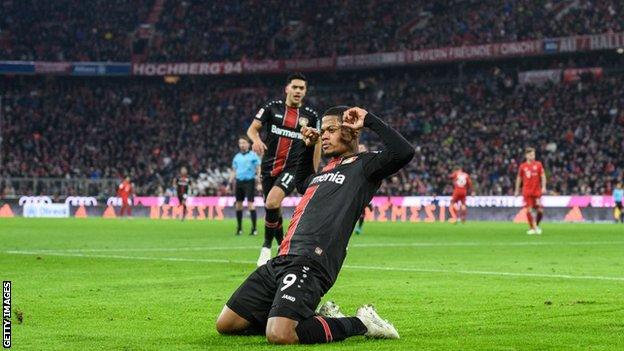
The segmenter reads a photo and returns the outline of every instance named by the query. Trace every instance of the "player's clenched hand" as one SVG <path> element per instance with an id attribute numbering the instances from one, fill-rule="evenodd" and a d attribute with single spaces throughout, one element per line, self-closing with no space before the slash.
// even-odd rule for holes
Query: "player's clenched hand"
<path id="1" fill-rule="evenodd" d="M 350 128 L 356 131 L 362 129 L 364 126 L 364 121 L 365 117 L 368 112 L 360 107 L 354 107 L 347 110 L 343 113 L 343 121 L 342 126 Z"/>
<path id="2" fill-rule="evenodd" d="M 307 127 L 302 127 L 301 130 L 305 144 L 307 147 L 314 146 L 317 142 L 320 136 L 320 135 L 319 131 L 313 128 Z"/>
<path id="3" fill-rule="evenodd" d="M 257 141 L 252 144 L 252 150 L 259 156 L 263 156 L 264 152 L 265 151 L 267 150 L 267 146 L 261 141 Z"/>

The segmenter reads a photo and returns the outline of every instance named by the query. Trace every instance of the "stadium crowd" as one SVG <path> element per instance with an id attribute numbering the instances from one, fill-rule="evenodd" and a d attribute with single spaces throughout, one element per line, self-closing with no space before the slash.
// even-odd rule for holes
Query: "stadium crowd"
<path id="1" fill-rule="evenodd" d="M 148 57 L 148 61 L 193 61 L 325 57 L 335 55 L 356 54 L 509 41 L 515 41 L 582 34 L 624 31 L 624 2 L 613 0 L 527 0 L 505 1 L 457 0 L 432 2 L 423 0 L 408 1 L 370 0 L 363 1 L 321 2 L 297 0 L 287 2 L 277 1 L 228 1 L 170 0 L 165 2 L 157 22 Z M 0 3 L 0 40 L 0 59 L 24 60 L 131 61 L 132 33 L 143 23 L 155 3 L 147 0 L 80 1 L 68 0 L 47 2 L 6 0 Z"/>
<path id="2" fill-rule="evenodd" d="M 131 55 L 130 34 L 146 17 L 154 0 L 97 0 L 87 1 L 73 0 L 51 1 L 23 0 L 0 1 L 0 60 L 47 61 L 114 61 L 129 62 Z"/>
<path id="3" fill-rule="evenodd" d="M 313 81 L 307 102 L 320 109 L 336 104 L 361 105 L 382 116 L 403 133 L 417 148 L 417 155 L 409 167 L 383 184 L 381 192 L 385 194 L 450 194 L 448 177 L 454 165 L 461 164 L 472 174 L 476 193 L 482 195 L 511 194 L 523 148 L 529 144 L 538 148 L 538 159 L 543 160 L 549 179 L 549 194 L 582 194 L 609 193 L 615 179 L 623 177 L 624 166 L 624 84 L 620 76 L 606 76 L 599 80 L 585 79 L 576 82 L 536 86 L 519 84 L 512 73 L 496 68 L 466 77 L 463 82 L 440 83 L 441 79 L 429 79 L 401 70 L 371 73 L 356 73 Z M 239 135 L 243 134 L 259 106 L 269 98 L 281 97 L 281 81 L 258 77 L 240 77 L 236 79 L 185 78 L 177 84 L 165 84 L 159 79 L 97 79 L 12 77 L 3 79 L 3 164 L 0 177 L 117 178 L 128 172 L 137 186 L 137 194 L 164 194 L 180 165 L 190 167 L 197 194 L 228 194 L 227 178 Z M 379 146 L 375 139 L 366 134 L 363 141 L 373 149 Z"/>

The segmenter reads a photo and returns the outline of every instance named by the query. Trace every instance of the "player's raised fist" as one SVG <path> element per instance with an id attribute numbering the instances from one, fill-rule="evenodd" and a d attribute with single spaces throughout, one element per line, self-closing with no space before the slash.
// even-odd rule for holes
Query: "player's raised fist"
<path id="1" fill-rule="evenodd" d="M 267 146 L 261 141 L 257 141 L 252 144 L 252 149 L 257 155 L 262 156 L 263 156 L 264 152 L 265 151 L 267 150 Z"/>
<path id="2" fill-rule="evenodd" d="M 303 127 L 302 126 L 301 131 L 305 145 L 309 147 L 315 145 L 319 139 L 320 135 L 319 131 L 313 128 L 307 127 Z"/>
<path id="3" fill-rule="evenodd" d="M 361 108 L 357 107 L 353 107 L 343 112 L 343 121 L 342 126 L 350 128 L 356 130 L 362 129 L 364 126 L 364 121 L 365 117 L 368 112 Z"/>

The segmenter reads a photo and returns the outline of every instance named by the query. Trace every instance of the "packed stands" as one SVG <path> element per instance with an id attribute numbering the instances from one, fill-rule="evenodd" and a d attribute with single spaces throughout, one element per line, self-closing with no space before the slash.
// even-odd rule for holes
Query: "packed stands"
<path id="1" fill-rule="evenodd" d="M 550 194 L 605 194 L 624 170 L 624 84 L 620 75 L 608 75 L 596 80 L 589 77 L 574 83 L 547 84 L 540 86 L 518 84 L 515 73 L 493 68 L 466 76 L 463 81 L 444 79 L 400 70 L 344 74 L 312 79 L 308 102 L 319 110 L 335 104 L 361 105 L 382 116 L 401 131 L 417 148 L 417 155 L 409 167 L 384 184 L 381 191 L 386 194 L 449 194 L 448 176 L 454 164 L 461 163 L 473 176 L 477 194 L 510 194 L 524 146 L 535 145 L 548 173 Z M 189 165 L 193 176 L 201 179 L 200 194 L 225 194 L 227 174 L 238 136 L 244 133 L 258 107 L 269 98 L 281 97 L 282 81 L 263 77 L 241 77 L 234 79 L 187 78 L 176 84 L 164 84 L 161 79 L 99 79 L 12 77 L 1 80 L 4 93 L 3 165 L 0 177 L 42 177 L 87 178 L 118 177 L 129 172 L 141 194 L 158 194 L 166 190 L 179 165 Z M 375 138 L 367 136 L 363 140 L 374 149 L 378 147 Z"/>
<path id="2" fill-rule="evenodd" d="M 609 0 L 488 1 L 454 0 L 444 2 L 371 0 L 338 2 L 290 1 L 204 1 L 194 0 L 176 1 L 168 0 L 154 14 L 154 32 L 150 31 L 148 49 L 144 59 L 150 61 L 173 62 L 325 57 L 336 55 L 356 54 L 535 39 L 573 35 L 624 32 L 624 6 L 621 1 Z M 49 2 L 5 0 L 0 3 L 0 37 L 0 60 L 97 61 L 128 61 L 132 59 L 132 44 L 138 29 L 152 12 L 155 2 L 146 0 L 81 1 L 67 0 Z"/>

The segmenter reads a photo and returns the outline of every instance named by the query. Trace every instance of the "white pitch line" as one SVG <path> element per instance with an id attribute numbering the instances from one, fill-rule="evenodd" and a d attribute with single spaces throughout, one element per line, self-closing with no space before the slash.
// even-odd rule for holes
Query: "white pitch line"
<path id="1" fill-rule="evenodd" d="M 65 257 L 95 258 L 125 259 L 134 260 L 147 260 L 164 261 L 187 262 L 223 263 L 250 264 L 255 264 L 255 261 L 232 260 L 224 259 L 213 259 L 191 258 L 167 257 L 148 257 L 136 256 L 114 255 L 89 254 L 75 253 L 49 252 L 31 251 L 4 251 L 8 254 L 31 255 L 47 255 Z"/>
<path id="2" fill-rule="evenodd" d="M 516 276 L 521 277 L 536 277 L 551 278 L 574 279 L 602 280 L 619 281 L 624 281 L 624 277 L 594 276 L 582 276 L 562 274 L 552 274 L 530 273 L 508 272 L 483 271 L 461 270 L 428 269 L 392 267 L 368 266 L 363 266 L 343 265 L 344 268 L 368 270 L 397 271 L 431 273 L 454 273 L 459 274 L 482 275 Z"/>
<path id="3" fill-rule="evenodd" d="M 85 248 L 83 249 L 78 248 L 72 249 L 33 249 L 27 250 L 33 252 L 47 253 L 49 252 L 53 253 L 55 252 L 60 253 L 83 252 L 152 252 L 150 251 L 158 252 L 160 251 L 165 252 L 172 251 L 170 252 L 181 251 L 225 251 L 232 250 L 253 249 L 257 249 L 261 246 L 227 246 L 205 247 L 193 247 L 149 248 L 116 248 L 94 249 Z"/>
<path id="4" fill-rule="evenodd" d="M 588 241 L 586 242 L 492 242 L 488 243 L 476 242 L 435 243 L 423 242 L 401 243 L 373 243 L 367 244 L 365 243 L 348 245 L 349 247 L 360 248 L 395 247 L 503 247 L 508 246 L 512 247 L 517 246 L 574 246 L 597 245 L 619 245 L 624 244 L 624 241 Z M 213 246 L 209 247 L 148 248 L 116 248 L 94 249 L 85 248 L 83 249 L 78 248 L 72 249 L 31 249 L 28 251 L 35 251 L 43 253 L 50 252 L 70 253 L 73 252 L 160 252 L 193 251 L 220 251 L 258 249 L 259 246 Z"/>
<path id="5" fill-rule="evenodd" d="M 481 275 L 502 276 L 525 277 L 553 278 L 568 279 L 593 280 L 620 281 L 624 281 L 624 277 L 592 276 L 557 274 L 528 273 L 484 271 L 431 269 L 398 267 L 369 266 L 351 265 L 344 265 L 343 267 L 348 269 L 365 270 L 395 271 L 404 272 L 433 273 L 465 274 L 470 275 Z M 113 255 L 70 253 L 57 253 L 49 252 L 44 254 L 55 256 L 68 257 L 95 258 L 138 260 L 185 262 L 206 263 L 223 263 L 246 264 L 255 264 L 255 261 L 216 259 L 188 258 L 170 257 L 153 257 Z M 10 254 L 31 255 L 38 255 L 43 253 L 35 251 L 6 251 L 4 252 Z"/>

